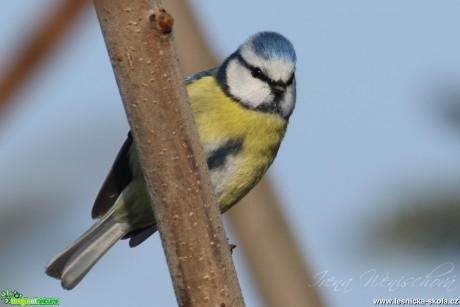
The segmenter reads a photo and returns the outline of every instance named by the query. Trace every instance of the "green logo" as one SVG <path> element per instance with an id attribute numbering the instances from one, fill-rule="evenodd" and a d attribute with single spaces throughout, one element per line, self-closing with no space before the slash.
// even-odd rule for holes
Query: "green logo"
<path id="1" fill-rule="evenodd" d="M 23 297 L 23 294 L 22 294 L 15 290 L 14 291 L 10 291 L 7 289 L 6 291 L 2 291 L 1 294 L 1 300 L 6 304 L 15 305 L 19 305 L 23 306 L 28 305 L 59 305 L 59 298 L 36 298 L 38 297 L 33 298 Z"/>

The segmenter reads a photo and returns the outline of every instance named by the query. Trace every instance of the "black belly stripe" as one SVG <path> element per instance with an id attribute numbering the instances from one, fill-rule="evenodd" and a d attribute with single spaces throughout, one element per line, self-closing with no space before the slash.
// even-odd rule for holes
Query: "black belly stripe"
<path id="1" fill-rule="evenodd" d="M 208 170 L 213 170 L 224 166 L 228 157 L 232 155 L 238 154 L 242 149 L 243 144 L 242 140 L 229 140 L 218 148 L 212 152 L 207 159 Z"/>

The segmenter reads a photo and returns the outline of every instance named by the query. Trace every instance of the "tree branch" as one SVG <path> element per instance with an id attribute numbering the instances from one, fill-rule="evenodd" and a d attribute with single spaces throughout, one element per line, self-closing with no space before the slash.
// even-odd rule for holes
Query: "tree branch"
<path id="1" fill-rule="evenodd" d="M 94 2 L 128 118 L 136 143 L 150 196 L 154 201 L 153 207 L 179 306 L 209 305 L 214 306 L 244 306 L 243 301 L 220 217 L 220 213 L 216 205 L 206 166 L 181 74 L 171 34 L 172 18 L 162 7 L 160 1 L 148 0 L 95 0 Z"/>

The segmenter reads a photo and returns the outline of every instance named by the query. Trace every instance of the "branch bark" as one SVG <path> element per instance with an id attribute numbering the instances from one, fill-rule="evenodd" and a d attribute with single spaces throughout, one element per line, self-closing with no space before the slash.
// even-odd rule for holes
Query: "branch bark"
<path id="1" fill-rule="evenodd" d="M 171 34 L 173 19 L 163 8 L 160 1 L 148 0 L 94 0 L 96 9 L 130 125 L 136 142 L 141 164 L 147 184 L 164 249 L 179 306 L 244 306 L 218 208 L 215 203 L 213 192 L 183 81 Z"/>

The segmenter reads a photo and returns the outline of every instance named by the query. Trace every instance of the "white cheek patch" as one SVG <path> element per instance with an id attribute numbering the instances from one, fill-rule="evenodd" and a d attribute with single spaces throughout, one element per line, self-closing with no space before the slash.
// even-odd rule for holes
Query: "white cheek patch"
<path id="1" fill-rule="evenodd" d="M 228 64 L 226 73 L 227 73 L 226 79 L 230 93 L 233 96 L 250 107 L 251 108 L 255 108 L 264 102 L 267 96 L 271 94 L 271 90 L 268 84 L 259 79 L 253 77 L 247 68 L 240 64 L 237 59 L 232 59 Z"/>

